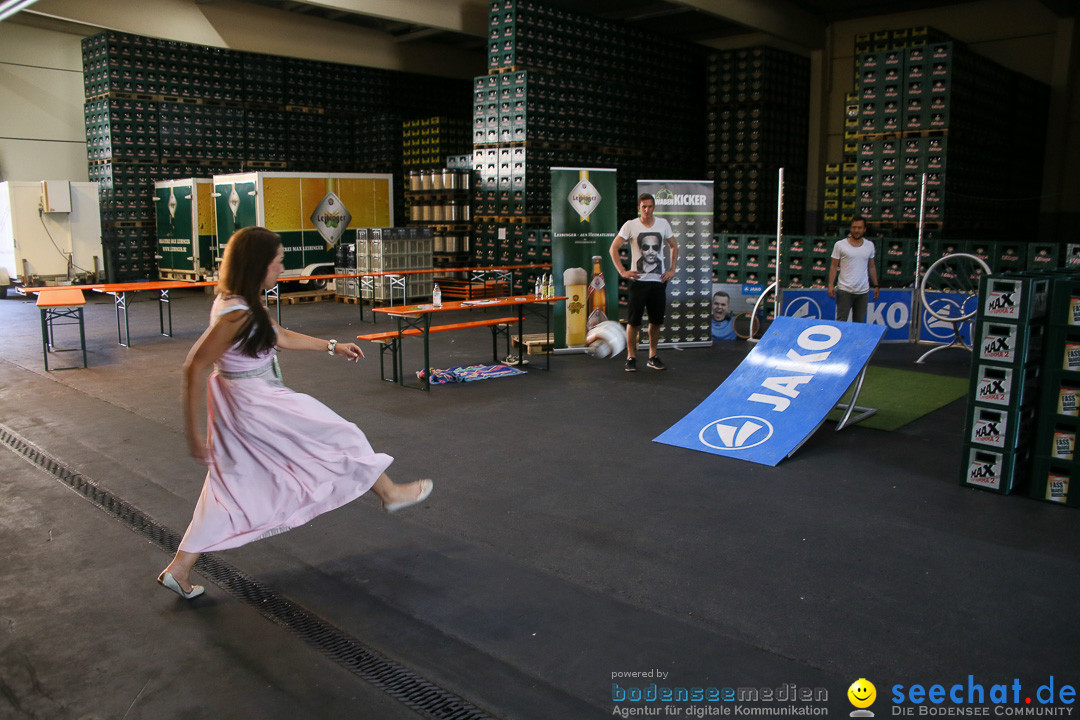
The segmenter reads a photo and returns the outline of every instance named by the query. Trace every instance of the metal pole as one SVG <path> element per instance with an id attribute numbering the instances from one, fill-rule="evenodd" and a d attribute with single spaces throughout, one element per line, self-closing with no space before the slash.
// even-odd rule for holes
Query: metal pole
<path id="1" fill-rule="evenodd" d="M 781 285 L 780 283 L 782 268 L 782 228 L 783 208 L 784 186 L 784 167 L 778 169 L 778 191 L 777 214 L 776 247 L 776 272 L 775 276 L 776 286 L 776 296 L 774 316 L 779 316 L 780 312 L 782 297 Z M 753 329 L 754 318 L 751 318 L 751 329 Z"/>
<path id="2" fill-rule="evenodd" d="M 911 329 L 909 333 L 909 342 L 918 342 L 921 327 L 922 305 L 922 298 L 920 288 L 920 273 L 921 253 L 923 242 L 927 174 L 924 172 L 921 177 L 920 202 L 920 208 L 914 271 L 914 281 L 912 299 L 912 310 Z"/>

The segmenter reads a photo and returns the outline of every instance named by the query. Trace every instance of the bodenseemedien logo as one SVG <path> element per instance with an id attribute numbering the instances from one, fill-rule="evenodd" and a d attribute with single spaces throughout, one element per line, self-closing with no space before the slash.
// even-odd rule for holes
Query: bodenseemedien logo
<path id="1" fill-rule="evenodd" d="M 874 713 L 868 709 L 876 701 L 876 688 L 872 683 L 864 678 L 860 678 L 853 683 L 849 688 L 847 694 L 849 701 L 856 709 L 851 712 L 849 716 L 858 718 L 869 717 L 874 717 Z"/>

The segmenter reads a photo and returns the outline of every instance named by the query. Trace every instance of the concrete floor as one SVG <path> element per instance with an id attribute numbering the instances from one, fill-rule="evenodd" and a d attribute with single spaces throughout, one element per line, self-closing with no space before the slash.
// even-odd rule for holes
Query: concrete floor
<path id="1" fill-rule="evenodd" d="M 624 374 L 620 362 L 556 356 L 552 371 L 418 392 L 381 382 L 376 350 L 357 366 L 316 353 L 282 353 L 285 380 L 360 425 L 376 449 L 395 456 L 394 479 L 435 478 L 436 489 L 429 503 L 388 517 L 367 497 L 289 533 L 217 555 L 230 566 L 428 681 L 496 718 L 587 718 L 613 715 L 613 686 L 825 688 L 828 715 L 849 714 L 848 685 L 862 677 L 878 688 L 877 715 L 890 714 L 893 685 L 1020 682 L 1028 693 L 1050 680 L 1080 686 L 1078 519 L 1075 511 L 1019 496 L 1003 497 L 957 485 L 965 402 L 957 401 L 894 432 L 824 425 L 793 457 L 772 468 L 649 442 L 708 395 L 750 351 L 744 342 L 662 353 L 670 371 Z M 209 582 L 206 596 L 189 604 L 159 589 L 154 580 L 169 555 L 6 446 L 0 450 L 0 616 L 0 716 L 18 718 L 391 718 L 445 716 L 414 712 L 262 615 L 250 603 Z M 186 455 L 179 402 L 181 361 L 206 322 L 210 298 L 192 290 L 173 302 L 174 338 L 159 337 L 156 305 L 148 292 L 131 304 L 132 347 L 119 347 L 111 299 L 94 296 L 85 310 L 90 368 L 44 372 L 38 311 L 30 300 L 0 300 L 0 426 L 178 534 L 185 529 L 203 480 L 199 466 Z M 302 332 L 345 339 L 372 329 L 351 304 L 285 305 L 282 324 Z M 440 368 L 490 359 L 490 338 L 480 330 L 432 339 L 433 364 Z M 910 369 L 923 348 L 885 344 L 873 364 Z M 919 370 L 967 377 L 968 357 L 949 349 Z M 668 716 L 731 710 L 733 702 L 671 704 Z M 625 677 L 653 670 L 667 676 Z"/>

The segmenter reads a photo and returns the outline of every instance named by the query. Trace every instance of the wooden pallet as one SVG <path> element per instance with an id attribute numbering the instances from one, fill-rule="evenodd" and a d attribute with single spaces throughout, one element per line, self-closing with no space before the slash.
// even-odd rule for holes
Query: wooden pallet
<path id="1" fill-rule="evenodd" d="M 335 301 L 347 304 L 362 304 L 362 299 L 358 297 L 349 296 L 335 295 Z"/>
<path id="2" fill-rule="evenodd" d="M 320 291 L 285 293 L 280 293 L 280 302 L 283 304 L 296 304 L 328 301 L 332 301 L 336 296 L 335 292 L 331 290 Z"/>
<path id="3" fill-rule="evenodd" d="M 531 355 L 545 354 L 554 350 L 554 340 L 551 334 L 535 333 L 532 334 L 525 334 L 523 338 L 517 335 L 512 335 L 512 342 L 515 347 L 524 347 L 526 350 L 526 354 Z"/>
<path id="4" fill-rule="evenodd" d="M 475 281 L 471 283 L 465 280 L 446 278 L 439 278 L 435 280 L 439 285 L 443 297 L 466 300 L 490 298 L 510 295 L 509 283 L 489 281 L 481 282 Z"/>

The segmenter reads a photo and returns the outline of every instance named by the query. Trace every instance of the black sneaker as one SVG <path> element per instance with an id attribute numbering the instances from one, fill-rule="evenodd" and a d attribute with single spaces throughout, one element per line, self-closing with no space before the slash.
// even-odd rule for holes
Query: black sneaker
<path id="1" fill-rule="evenodd" d="M 637 370 L 636 363 L 636 358 L 632 357 L 628 357 L 625 363 L 624 368 L 626 372 L 634 372 Z"/>
<path id="2" fill-rule="evenodd" d="M 666 370 L 666 366 L 663 363 L 658 356 L 653 356 L 649 358 L 647 363 L 647 367 L 651 369 L 658 370 Z"/>

